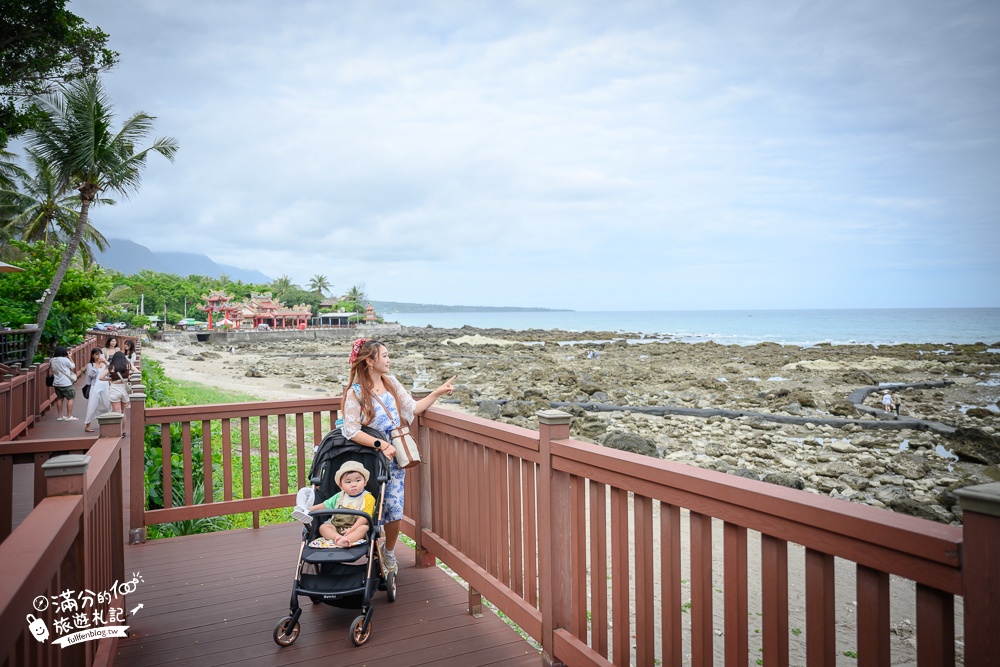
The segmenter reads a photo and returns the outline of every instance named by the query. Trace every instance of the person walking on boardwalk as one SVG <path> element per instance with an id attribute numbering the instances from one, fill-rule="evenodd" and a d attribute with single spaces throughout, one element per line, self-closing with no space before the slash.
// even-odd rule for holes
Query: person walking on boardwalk
<path id="1" fill-rule="evenodd" d="M 363 424 L 385 434 L 401 426 L 401 420 L 408 423 L 431 406 L 440 397 L 453 391 L 453 377 L 419 401 L 415 401 L 398 380 L 389 374 L 390 360 L 388 350 L 381 341 L 362 339 L 355 340 L 350 357 L 349 386 L 344 398 L 344 423 L 342 429 L 344 437 L 361 445 L 381 450 L 389 461 L 391 478 L 386 486 L 384 524 L 386 567 L 394 572 L 398 569 L 394 548 L 398 538 L 403 511 L 405 470 L 399 467 L 394 459 L 396 451 L 388 438 L 380 439 L 362 431 Z"/>
<path id="2" fill-rule="evenodd" d="M 50 367 L 54 377 L 52 384 L 56 394 L 56 403 L 57 421 L 75 421 L 79 419 L 72 414 L 75 395 L 74 383 L 76 378 L 74 371 L 76 365 L 68 356 L 68 349 L 63 346 L 57 346 L 50 361 Z"/>
<path id="3" fill-rule="evenodd" d="M 86 367 L 86 376 L 87 382 L 90 386 L 87 409 L 84 427 L 85 432 L 94 432 L 92 425 L 93 420 L 96 415 L 112 411 L 109 393 L 109 382 L 100 379 L 108 364 L 100 348 L 94 348 L 91 352 L 91 358 Z"/>

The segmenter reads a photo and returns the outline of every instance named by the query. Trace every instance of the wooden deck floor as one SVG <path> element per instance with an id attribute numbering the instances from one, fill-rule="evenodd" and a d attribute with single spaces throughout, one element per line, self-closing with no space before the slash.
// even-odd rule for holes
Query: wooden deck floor
<path id="1" fill-rule="evenodd" d="M 143 580 L 126 601 L 126 610 L 143 607 L 129 617 L 130 637 L 119 641 L 115 665 L 149 667 L 162 664 L 200 666 L 230 665 L 272 667 L 303 664 L 368 665 L 378 664 L 471 667 L 490 665 L 537 666 L 542 661 L 538 652 L 491 612 L 477 619 L 467 613 L 468 591 L 439 568 L 414 568 L 412 551 L 400 543 L 397 549 L 400 565 L 396 602 L 389 604 L 383 591 L 376 595 L 372 635 L 365 646 L 354 647 L 347 632 L 359 610 L 340 609 L 302 599 L 301 635 L 292 646 L 283 648 L 274 643 L 271 632 L 280 618 L 287 615 L 298 550 L 300 530 L 298 522 L 252 529 L 150 541 L 142 545 L 126 546 L 126 578 L 138 572 Z M 61 423 L 50 409 L 26 435 L 26 439 L 82 437 L 86 401 L 77 399 L 73 411 L 81 421 Z M 25 464 L 15 474 L 18 523 L 31 508 L 31 467 Z M 126 513 L 129 480 L 123 479 Z M 127 471 L 128 452 L 122 454 Z"/>
<path id="2" fill-rule="evenodd" d="M 389 604 L 383 592 L 376 595 L 371 639 L 363 647 L 355 647 L 349 639 L 349 626 L 359 612 L 302 600 L 301 634 L 292 646 L 283 648 L 274 643 L 271 632 L 280 618 L 287 615 L 298 550 L 299 524 L 284 525 L 160 540 L 126 548 L 126 574 L 140 573 L 143 581 L 126 602 L 129 610 L 141 603 L 144 607 L 129 619 L 131 637 L 120 642 L 115 665 L 145 667 L 164 664 L 266 666 L 309 664 L 362 665 L 387 664 L 417 666 L 539 665 L 541 655 L 491 612 L 478 620 L 467 613 L 467 590 L 439 568 L 414 568 L 412 551 L 401 544 L 396 548 L 401 561 L 396 602 Z"/>

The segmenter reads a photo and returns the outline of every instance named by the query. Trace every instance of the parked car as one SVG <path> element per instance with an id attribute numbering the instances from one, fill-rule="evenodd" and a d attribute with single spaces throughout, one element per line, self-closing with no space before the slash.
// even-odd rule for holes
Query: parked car
<path id="1" fill-rule="evenodd" d="M 259 323 L 257 326 L 257 330 L 260 331 L 266 331 L 270 329 L 270 325 L 266 323 Z"/>
<path id="2" fill-rule="evenodd" d="M 128 328 L 128 324 L 124 322 L 119 321 L 119 322 L 114 323 L 115 328 L 118 330 L 123 330 Z"/>
<path id="3" fill-rule="evenodd" d="M 108 330 L 108 325 L 102 322 L 98 322 L 91 328 L 94 330 L 100 331 L 104 331 Z"/>

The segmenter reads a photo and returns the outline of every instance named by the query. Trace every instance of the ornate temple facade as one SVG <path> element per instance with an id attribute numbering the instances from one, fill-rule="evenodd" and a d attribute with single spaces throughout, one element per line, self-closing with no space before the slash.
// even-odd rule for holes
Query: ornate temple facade
<path id="1" fill-rule="evenodd" d="M 249 329 L 257 328 L 261 325 L 276 329 L 291 328 L 303 328 L 307 326 L 312 316 L 311 309 L 307 304 L 299 304 L 289 308 L 279 301 L 274 300 L 271 293 L 252 293 L 250 298 L 238 303 L 233 303 L 233 297 L 220 290 L 214 290 L 207 295 L 201 296 L 206 304 L 197 308 L 208 315 L 208 329 L 220 328 Z"/>

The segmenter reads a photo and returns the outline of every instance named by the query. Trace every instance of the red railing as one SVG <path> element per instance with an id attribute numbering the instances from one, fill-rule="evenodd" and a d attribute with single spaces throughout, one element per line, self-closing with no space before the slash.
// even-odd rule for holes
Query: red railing
<path id="1" fill-rule="evenodd" d="M 340 398 L 156 408 L 146 408 L 143 387 L 137 386 L 131 398 L 131 480 L 144 479 L 144 437 L 149 427 L 159 428 L 159 446 L 153 462 L 162 466 L 163 494 L 162 508 L 146 509 L 146 491 L 141 484 L 132 484 L 130 503 L 130 540 L 135 543 L 145 540 L 145 527 L 152 524 L 185 521 L 252 511 L 254 528 L 259 525 L 259 515 L 262 510 L 290 507 L 297 489 L 306 485 L 313 449 L 334 426 L 340 407 Z M 179 498 L 174 495 L 172 471 L 176 464 L 183 471 Z M 202 465 L 201 478 L 195 478 L 196 457 L 203 461 L 221 461 L 221 465 Z M 253 475 L 251 462 L 254 456 L 260 456 L 260 476 Z M 194 489 L 200 484 L 204 491 L 203 502 L 195 503 Z M 272 460 L 278 467 L 272 478 Z M 253 489 L 258 480 L 260 491 Z"/>
<path id="2" fill-rule="evenodd" d="M 23 436 L 36 422 L 55 400 L 54 390 L 45 384 L 45 377 L 49 374 L 50 359 L 15 373 L 9 373 L 0 377 L 0 442 L 7 442 Z M 89 336 L 83 342 L 69 350 L 69 357 L 73 360 L 78 374 L 82 375 L 83 369 L 88 362 L 91 349 L 98 346 L 98 339 Z"/>
<path id="3" fill-rule="evenodd" d="M 469 582 L 473 608 L 481 593 L 540 643 L 551 661 L 573 665 L 790 664 L 829 665 L 856 656 L 860 665 L 895 665 L 911 645 L 890 640 L 906 630 L 906 619 L 915 620 L 916 664 L 936 667 L 956 664 L 956 654 L 968 665 L 990 665 L 1000 653 L 1000 571 L 989 549 L 1000 547 L 1000 518 L 967 508 L 964 529 L 715 472 L 621 452 L 568 439 L 570 416 L 556 412 L 540 413 L 540 433 L 435 408 L 420 418 L 420 434 L 430 463 L 408 477 L 407 518 L 425 563 L 440 559 Z M 1000 484 L 984 493 L 1000 506 Z M 956 626 L 965 637 L 956 643 Z"/>
<path id="4" fill-rule="evenodd" d="M 102 435 L 96 440 L 87 440 L 89 463 L 62 456 L 48 457 L 65 452 L 69 445 L 40 441 L 31 442 L 34 456 L 48 459 L 40 485 L 45 496 L 16 529 L 0 545 L 0 560 L 4 569 L 0 586 L 0 663 L 11 665 L 100 665 L 112 663 L 116 639 L 83 642 L 64 648 L 53 641 L 36 641 L 24 616 L 30 612 L 46 626 L 51 639 L 55 639 L 57 622 L 69 623 L 75 631 L 89 627 L 96 612 L 108 619 L 111 607 L 123 618 L 126 605 L 122 597 L 106 598 L 102 595 L 124 581 L 123 495 L 122 488 L 122 439 L 111 435 L 119 433 L 120 423 L 102 425 Z M 61 607 L 60 599 L 67 593 L 73 598 L 74 608 Z M 76 605 L 82 605 L 85 610 L 81 617 L 75 617 Z"/>
<path id="5" fill-rule="evenodd" d="M 416 540 L 421 565 L 441 560 L 469 582 L 471 610 L 479 608 L 482 594 L 542 645 L 546 663 L 578 665 L 835 665 L 839 659 L 866 666 L 914 662 L 921 666 L 992 665 L 1000 651 L 1000 572 L 994 556 L 1000 552 L 1000 484 L 961 490 L 965 526 L 951 526 L 715 472 L 569 440 L 569 414 L 553 411 L 539 412 L 539 432 L 433 408 L 419 418 L 417 428 L 427 464 L 408 473 L 404 529 Z M 141 539 L 144 525 L 290 506 L 294 488 L 304 483 L 310 451 L 336 419 L 340 399 L 145 409 L 140 394 L 132 402 L 132 480 L 142 479 L 144 427 L 159 426 L 165 488 L 171 488 L 173 464 L 182 468 L 182 498 L 166 491 L 163 509 L 144 510 L 144 492 L 131 496 L 132 540 Z M 194 479 L 194 460 L 199 447 L 205 461 L 218 453 L 222 464 L 205 468 L 204 479 Z M 223 490 L 194 505 L 192 489 L 198 483 Z M 255 435 L 260 438 L 260 480 L 249 468 Z M 312 415 L 312 438 L 306 437 L 306 415 Z M 176 437 L 181 442 L 173 463 L 170 452 Z M 272 455 L 279 467 L 275 480 L 270 474 Z M 197 427 L 212 437 L 194 438 Z M 913 631 L 916 643 L 900 640 Z M 263 491 L 251 493 L 256 480 Z"/>

